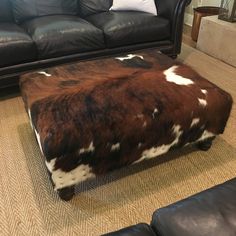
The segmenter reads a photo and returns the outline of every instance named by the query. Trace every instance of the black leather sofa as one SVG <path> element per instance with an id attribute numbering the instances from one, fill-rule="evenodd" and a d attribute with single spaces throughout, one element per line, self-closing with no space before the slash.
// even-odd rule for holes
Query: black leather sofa
<path id="1" fill-rule="evenodd" d="M 140 12 L 110 12 L 109 9 L 112 4 L 112 0 L 4 0 L 0 0 L 0 87 L 8 87 L 17 84 L 17 78 L 21 73 L 31 70 L 50 66 L 75 60 L 81 60 L 123 52 L 153 47 L 159 48 L 163 52 L 174 57 L 180 53 L 181 46 L 184 11 L 186 6 L 192 0 L 156 0 L 156 4 L 158 9 L 158 16 Z"/>
<path id="2" fill-rule="evenodd" d="M 152 217 L 152 220 L 150 225 L 142 223 L 122 229 L 118 231 L 107 234 L 103 236 L 236 236 L 236 178 L 231 180 L 185 199 L 155 211 Z"/>

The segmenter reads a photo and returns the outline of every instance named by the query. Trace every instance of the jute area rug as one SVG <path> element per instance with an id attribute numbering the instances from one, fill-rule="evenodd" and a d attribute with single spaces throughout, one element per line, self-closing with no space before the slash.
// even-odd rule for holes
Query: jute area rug
<path id="1" fill-rule="evenodd" d="M 0 236 L 11 235 L 27 236 L 42 235 L 85 236 L 89 235 L 94 236 L 140 222 L 150 222 L 152 213 L 156 209 L 181 199 L 232 178 L 236 176 L 236 150 L 220 136 L 216 139 L 211 149 L 206 153 L 193 148 L 189 148 L 171 153 L 143 163 L 114 172 L 108 175 L 82 184 L 77 187 L 77 195 L 68 203 L 62 202 L 54 192 L 50 183 L 45 166 L 27 117 L 21 98 L 18 96 L 0 101 L 0 230 Z"/>

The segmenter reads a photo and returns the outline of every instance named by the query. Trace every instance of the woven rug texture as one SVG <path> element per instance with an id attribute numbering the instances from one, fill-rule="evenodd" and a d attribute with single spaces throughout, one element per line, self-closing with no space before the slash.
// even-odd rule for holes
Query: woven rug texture
<path id="1" fill-rule="evenodd" d="M 57 235 L 68 236 L 72 235 L 81 236 L 97 236 L 133 224 L 141 222 L 150 223 L 153 211 L 157 209 L 230 179 L 236 176 L 236 110 L 234 104 L 231 116 L 224 134 L 216 139 L 211 149 L 206 152 L 200 151 L 193 147 L 188 148 L 161 156 L 155 159 L 113 172 L 108 175 L 84 183 L 76 187 L 76 196 L 69 202 L 62 202 L 53 190 L 45 165 L 31 127 L 20 96 L 6 98 L 2 96 L 0 103 L 0 236 L 12 236 Z M 179 59 L 190 65 L 205 77 L 230 93 L 236 101 L 236 69 L 214 59 L 187 46 L 183 46 L 183 51 Z"/>

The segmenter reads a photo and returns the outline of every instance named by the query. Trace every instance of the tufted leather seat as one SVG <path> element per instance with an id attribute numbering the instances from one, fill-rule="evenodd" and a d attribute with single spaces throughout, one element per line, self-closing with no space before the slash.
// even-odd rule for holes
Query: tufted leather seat
<path id="1" fill-rule="evenodd" d="M 31 61 L 36 59 L 36 48 L 33 41 L 32 40 L 28 34 L 21 28 L 15 24 L 11 23 L 0 23 L 0 66 L 6 66 L 15 63 Z"/>
<path id="2" fill-rule="evenodd" d="M 60 56 L 76 53 L 88 51 L 105 48 L 103 33 L 102 31 L 83 19 L 76 16 L 62 15 L 55 15 L 53 16 L 45 16 L 33 19 L 25 22 L 22 26 L 31 36 L 36 44 L 38 51 L 38 57 L 41 59 Z"/>
<path id="3" fill-rule="evenodd" d="M 150 42 L 158 40 L 163 40 L 168 38 L 170 34 L 170 25 L 169 20 L 164 18 L 152 15 L 148 13 L 137 12 L 128 12 L 105 12 L 91 15 L 85 19 L 90 22 L 97 27 L 103 30 L 104 32 L 106 43 L 109 48 L 125 45 L 128 45 L 143 42 Z"/>

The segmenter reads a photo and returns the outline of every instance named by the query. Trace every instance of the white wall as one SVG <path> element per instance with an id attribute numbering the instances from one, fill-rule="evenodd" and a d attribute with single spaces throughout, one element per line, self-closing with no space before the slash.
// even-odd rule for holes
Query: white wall
<path id="1" fill-rule="evenodd" d="M 220 6 L 221 1 L 219 0 L 202 0 L 202 5 L 207 6 Z"/>

